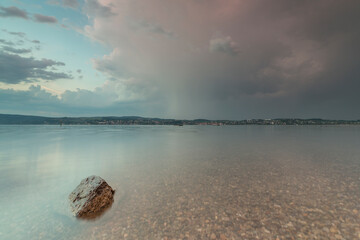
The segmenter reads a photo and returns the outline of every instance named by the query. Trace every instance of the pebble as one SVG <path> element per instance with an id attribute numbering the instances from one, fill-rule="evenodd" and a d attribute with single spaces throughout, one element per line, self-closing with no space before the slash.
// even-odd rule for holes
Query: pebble
<path id="1" fill-rule="evenodd" d="M 333 233 L 337 233 L 338 231 L 336 227 L 332 226 L 331 228 L 330 226 L 330 232 Z"/>
<path id="2" fill-rule="evenodd" d="M 310 163 L 306 160 L 297 162 L 285 158 L 276 160 L 256 161 L 250 163 L 239 161 L 235 163 L 223 162 L 218 164 L 198 161 L 199 166 L 188 165 L 178 166 L 175 172 L 161 171 L 155 176 L 140 173 L 140 169 L 135 170 L 139 179 L 128 180 L 127 185 L 138 192 L 129 191 L 125 201 L 119 202 L 115 209 L 111 209 L 114 215 L 110 217 L 111 221 L 103 219 L 92 236 L 79 239 L 101 239 L 102 232 L 112 232 L 111 236 L 129 239 L 162 239 L 167 240 L 180 239 L 218 239 L 222 240 L 230 239 L 360 239 L 359 214 L 358 205 L 360 198 L 360 182 L 355 182 L 349 192 L 342 186 L 350 186 L 360 169 L 360 163 L 345 170 L 344 166 L 329 162 L 325 165 Z M 163 183 L 166 179 L 166 189 Z"/>
<path id="3" fill-rule="evenodd" d="M 220 239 L 223 240 L 227 240 L 227 238 L 224 234 L 220 234 Z"/>

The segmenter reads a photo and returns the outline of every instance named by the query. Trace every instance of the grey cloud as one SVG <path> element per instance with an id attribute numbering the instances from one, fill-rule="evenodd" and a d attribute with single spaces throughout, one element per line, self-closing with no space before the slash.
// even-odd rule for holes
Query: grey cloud
<path id="1" fill-rule="evenodd" d="M 75 91 L 66 90 L 61 96 L 62 101 L 67 104 L 71 104 L 77 106 L 85 106 L 100 107 L 105 105 L 105 106 L 109 104 L 104 97 L 92 91 L 84 89 L 78 89 Z"/>
<path id="2" fill-rule="evenodd" d="M 27 35 L 23 32 L 10 32 L 6 30 L 2 30 L 4 31 L 11 35 L 17 36 L 21 38 L 25 38 L 26 36 Z"/>
<path id="3" fill-rule="evenodd" d="M 60 72 L 53 72 L 41 69 L 37 69 L 36 73 L 34 77 L 43 79 L 48 80 L 52 80 L 63 79 L 67 78 L 68 79 L 72 78 L 71 75 L 64 73 Z"/>
<path id="4" fill-rule="evenodd" d="M 41 89 L 41 86 L 37 85 L 38 86 L 31 85 L 27 91 L 22 91 L 11 89 L 0 89 L 0 107 L 9 111 L 9 110 L 19 108 L 23 111 L 27 108 L 35 105 L 39 109 L 43 109 L 44 105 L 55 104 L 57 105 L 58 101 L 58 98 L 45 91 Z M 24 107 L 24 104 L 28 106 Z"/>
<path id="5" fill-rule="evenodd" d="M 11 46 L 16 45 L 12 42 L 4 39 L 0 39 L 0 43 L 6 45 Z"/>
<path id="6" fill-rule="evenodd" d="M 80 74 L 82 71 L 81 69 L 77 69 L 76 72 Z"/>
<path id="7" fill-rule="evenodd" d="M 55 96 L 45 90 L 39 85 L 33 85 L 27 90 L 0 89 L 0 112 L 39 115 L 47 115 L 49 116 L 55 113 L 61 116 L 83 116 L 106 115 L 135 115 L 141 112 L 150 114 L 155 111 L 159 113 L 159 106 L 154 106 L 145 102 L 141 106 L 135 102 L 108 102 L 108 96 L 101 96 L 96 92 L 83 89 L 79 89 L 74 91 L 66 91 L 59 95 L 62 97 Z"/>
<path id="8" fill-rule="evenodd" d="M 15 17 L 19 18 L 28 19 L 28 13 L 24 10 L 22 10 L 14 6 L 6 7 L 4 7 L 0 6 L 0 17 Z"/>
<path id="9" fill-rule="evenodd" d="M 28 14 L 29 13 L 25 11 L 13 6 L 9 7 L 0 7 L 0 17 L 15 17 L 22 18 L 27 20 L 29 19 Z M 54 24 L 58 22 L 56 18 L 52 16 L 48 16 L 40 14 L 35 14 L 33 15 L 34 19 L 33 20 L 40 23 L 49 23 Z M 9 32 L 5 30 L 3 30 L 10 34 L 19 36 L 20 37 L 25 37 L 25 33 L 17 32 Z"/>
<path id="10" fill-rule="evenodd" d="M 84 10 L 89 16 L 94 17 L 107 18 L 116 15 L 112 10 L 111 7 L 103 5 L 96 0 L 85 0 Z"/>
<path id="11" fill-rule="evenodd" d="M 54 80 L 66 78 L 66 79 L 70 79 L 73 77 L 65 73 L 51 71 L 47 70 L 48 67 L 57 66 L 64 66 L 65 64 L 61 62 L 53 61 L 55 60 L 45 59 L 37 60 L 32 57 L 28 58 L 13 54 L 9 54 L 4 52 L 0 52 L 0 82 L 11 84 L 16 84 L 22 82 L 28 82 L 37 81 L 41 79 L 48 80 Z"/>
<path id="12" fill-rule="evenodd" d="M 62 0 L 62 4 L 63 6 L 75 9 L 79 6 L 79 4 L 77 0 Z"/>
<path id="13" fill-rule="evenodd" d="M 5 46 L 1 48 L 3 49 L 1 50 L 16 54 L 21 54 L 30 53 L 31 51 L 31 49 L 19 49 L 7 46 Z"/>
<path id="14" fill-rule="evenodd" d="M 60 2 L 57 0 L 49 0 L 45 2 L 47 3 L 45 4 L 54 5 L 60 5 Z"/>
<path id="15" fill-rule="evenodd" d="M 48 16 L 39 14 L 34 14 L 35 21 L 38 22 L 43 23 L 47 23 L 54 24 L 58 22 L 56 18 L 52 16 Z"/>
<path id="16" fill-rule="evenodd" d="M 0 111 L 3 112 L 12 113 L 40 115 L 51 115 L 54 113 L 65 115 L 80 115 L 88 113 L 95 110 L 92 108 L 88 108 L 83 106 L 79 107 L 69 104 L 65 103 L 57 96 L 55 96 L 45 90 L 39 85 L 31 85 L 28 90 L 1 89 L 0 90 Z"/>
<path id="17" fill-rule="evenodd" d="M 234 42 L 230 36 L 226 36 L 228 37 L 215 37 L 211 39 L 210 38 L 209 49 L 212 52 L 220 52 L 225 53 L 229 55 L 234 56 L 238 55 L 239 51 L 236 42 Z"/>
<path id="18" fill-rule="evenodd" d="M 36 44 L 40 44 L 41 42 L 38 40 L 31 40 L 27 39 L 26 34 L 27 33 L 21 32 L 12 32 L 5 29 L 1 29 L 5 32 L 11 35 L 16 36 L 25 40 L 32 43 Z M 20 45 L 24 43 L 24 41 L 23 40 L 19 40 L 18 43 Z M 0 41 L 0 42 L 6 44 L 2 41 Z M 14 45 L 13 42 L 12 45 Z"/>
<path id="19" fill-rule="evenodd" d="M 75 9 L 78 8 L 79 5 L 78 0 L 61 0 L 61 2 L 57 0 L 50 0 L 46 2 L 47 4 L 54 5 L 62 6 L 63 7 Z"/>

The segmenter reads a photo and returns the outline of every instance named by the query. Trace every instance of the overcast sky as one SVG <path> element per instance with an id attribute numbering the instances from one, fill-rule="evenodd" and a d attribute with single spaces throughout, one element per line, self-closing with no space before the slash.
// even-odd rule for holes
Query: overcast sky
<path id="1" fill-rule="evenodd" d="M 48 116 L 96 116 L 103 115 L 120 116 L 131 115 L 188 119 L 199 118 L 219 119 L 290 118 L 360 119 L 360 0 L 334 0 L 182 0 L 41 0 L 37 1 L 1 0 L 0 5 L 0 113 L 30 114 Z"/>

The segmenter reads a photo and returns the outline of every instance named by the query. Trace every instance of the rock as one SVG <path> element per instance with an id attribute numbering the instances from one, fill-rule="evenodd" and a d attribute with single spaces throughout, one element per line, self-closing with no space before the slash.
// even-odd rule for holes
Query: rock
<path id="1" fill-rule="evenodd" d="M 104 210 L 112 204 L 113 200 L 114 190 L 107 184 L 105 180 L 98 176 L 90 176 L 81 181 L 81 182 L 76 188 L 69 196 L 70 203 L 71 209 L 73 213 L 76 217 L 91 217 L 101 213 Z"/>

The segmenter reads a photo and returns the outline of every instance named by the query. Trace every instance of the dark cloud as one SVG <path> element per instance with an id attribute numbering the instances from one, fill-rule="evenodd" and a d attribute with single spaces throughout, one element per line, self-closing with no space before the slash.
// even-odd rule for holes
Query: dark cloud
<path id="1" fill-rule="evenodd" d="M 38 40 L 32 40 L 31 42 L 36 44 L 40 44 L 41 42 Z"/>
<path id="2" fill-rule="evenodd" d="M 77 69 L 76 72 L 80 74 L 82 71 L 81 69 Z"/>
<path id="3" fill-rule="evenodd" d="M 56 24 L 58 22 L 56 18 L 52 16 L 48 16 L 39 14 L 34 14 L 34 17 L 36 22 L 45 23 Z"/>
<path id="4" fill-rule="evenodd" d="M 28 58 L 13 54 L 9 54 L 2 51 L 0 54 L 0 82 L 11 84 L 16 84 L 22 82 L 26 82 L 39 81 L 40 79 L 49 80 L 54 80 L 67 78 L 68 79 L 73 77 L 65 73 L 49 71 L 47 68 L 54 66 L 64 66 L 65 64 L 61 62 L 53 61 L 55 60 L 45 59 L 37 60 L 32 57 Z"/>
<path id="5" fill-rule="evenodd" d="M 28 19 L 28 13 L 24 10 L 22 10 L 14 6 L 6 7 L 4 7 L 0 6 L 0 17 L 15 17 L 19 18 Z"/>
<path id="6" fill-rule="evenodd" d="M 110 6 L 106 6 L 101 4 L 98 0 L 85 0 L 84 10 L 86 13 L 87 14 L 92 17 L 96 17 L 107 18 L 116 15 L 112 10 Z"/>
<path id="7" fill-rule="evenodd" d="M 358 65 L 360 58 L 356 53 L 360 51 L 360 3 L 355 0 L 345 0 L 340 2 L 335 0 L 303 1 L 276 0 L 242 1 L 156 1 L 126 0 L 122 1 L 110 0 L 106 3 L 113 4 L 112 10 L 119 14 L 111 21 L 97 17 L 95 25 L 86 27 L 87 33 L 94 39 L 112 46 L 114 51 L 110 54 L 93 61 L 95 69 L 104 73 L 111 79 L 129 78 L 134 77 L 159 88 L 158 93 L 163 95 L 167 102 L 170 116 L 216 117 L 237 118 L 276 117 L 295 117 L 360 118 L 358 107 L 360 100 L 360 69 Z M 165 30 L 162 25 L 172 30 L 178 37 L 173 39 L 159 38 L 153 39 L 128 29 L 163 34 Z M 132 21 L 128 19 L 149 19 L 149 21 Z"/>
<path id="8" fill-rule="evenodd" d="M 31 49 L 19 49 L 8 46 L 4 46 L 3 48 L 2 46 L 2 50 L 7 52 L 17 54 L 21 54 L 30 53 L 31 51 Z"/>

